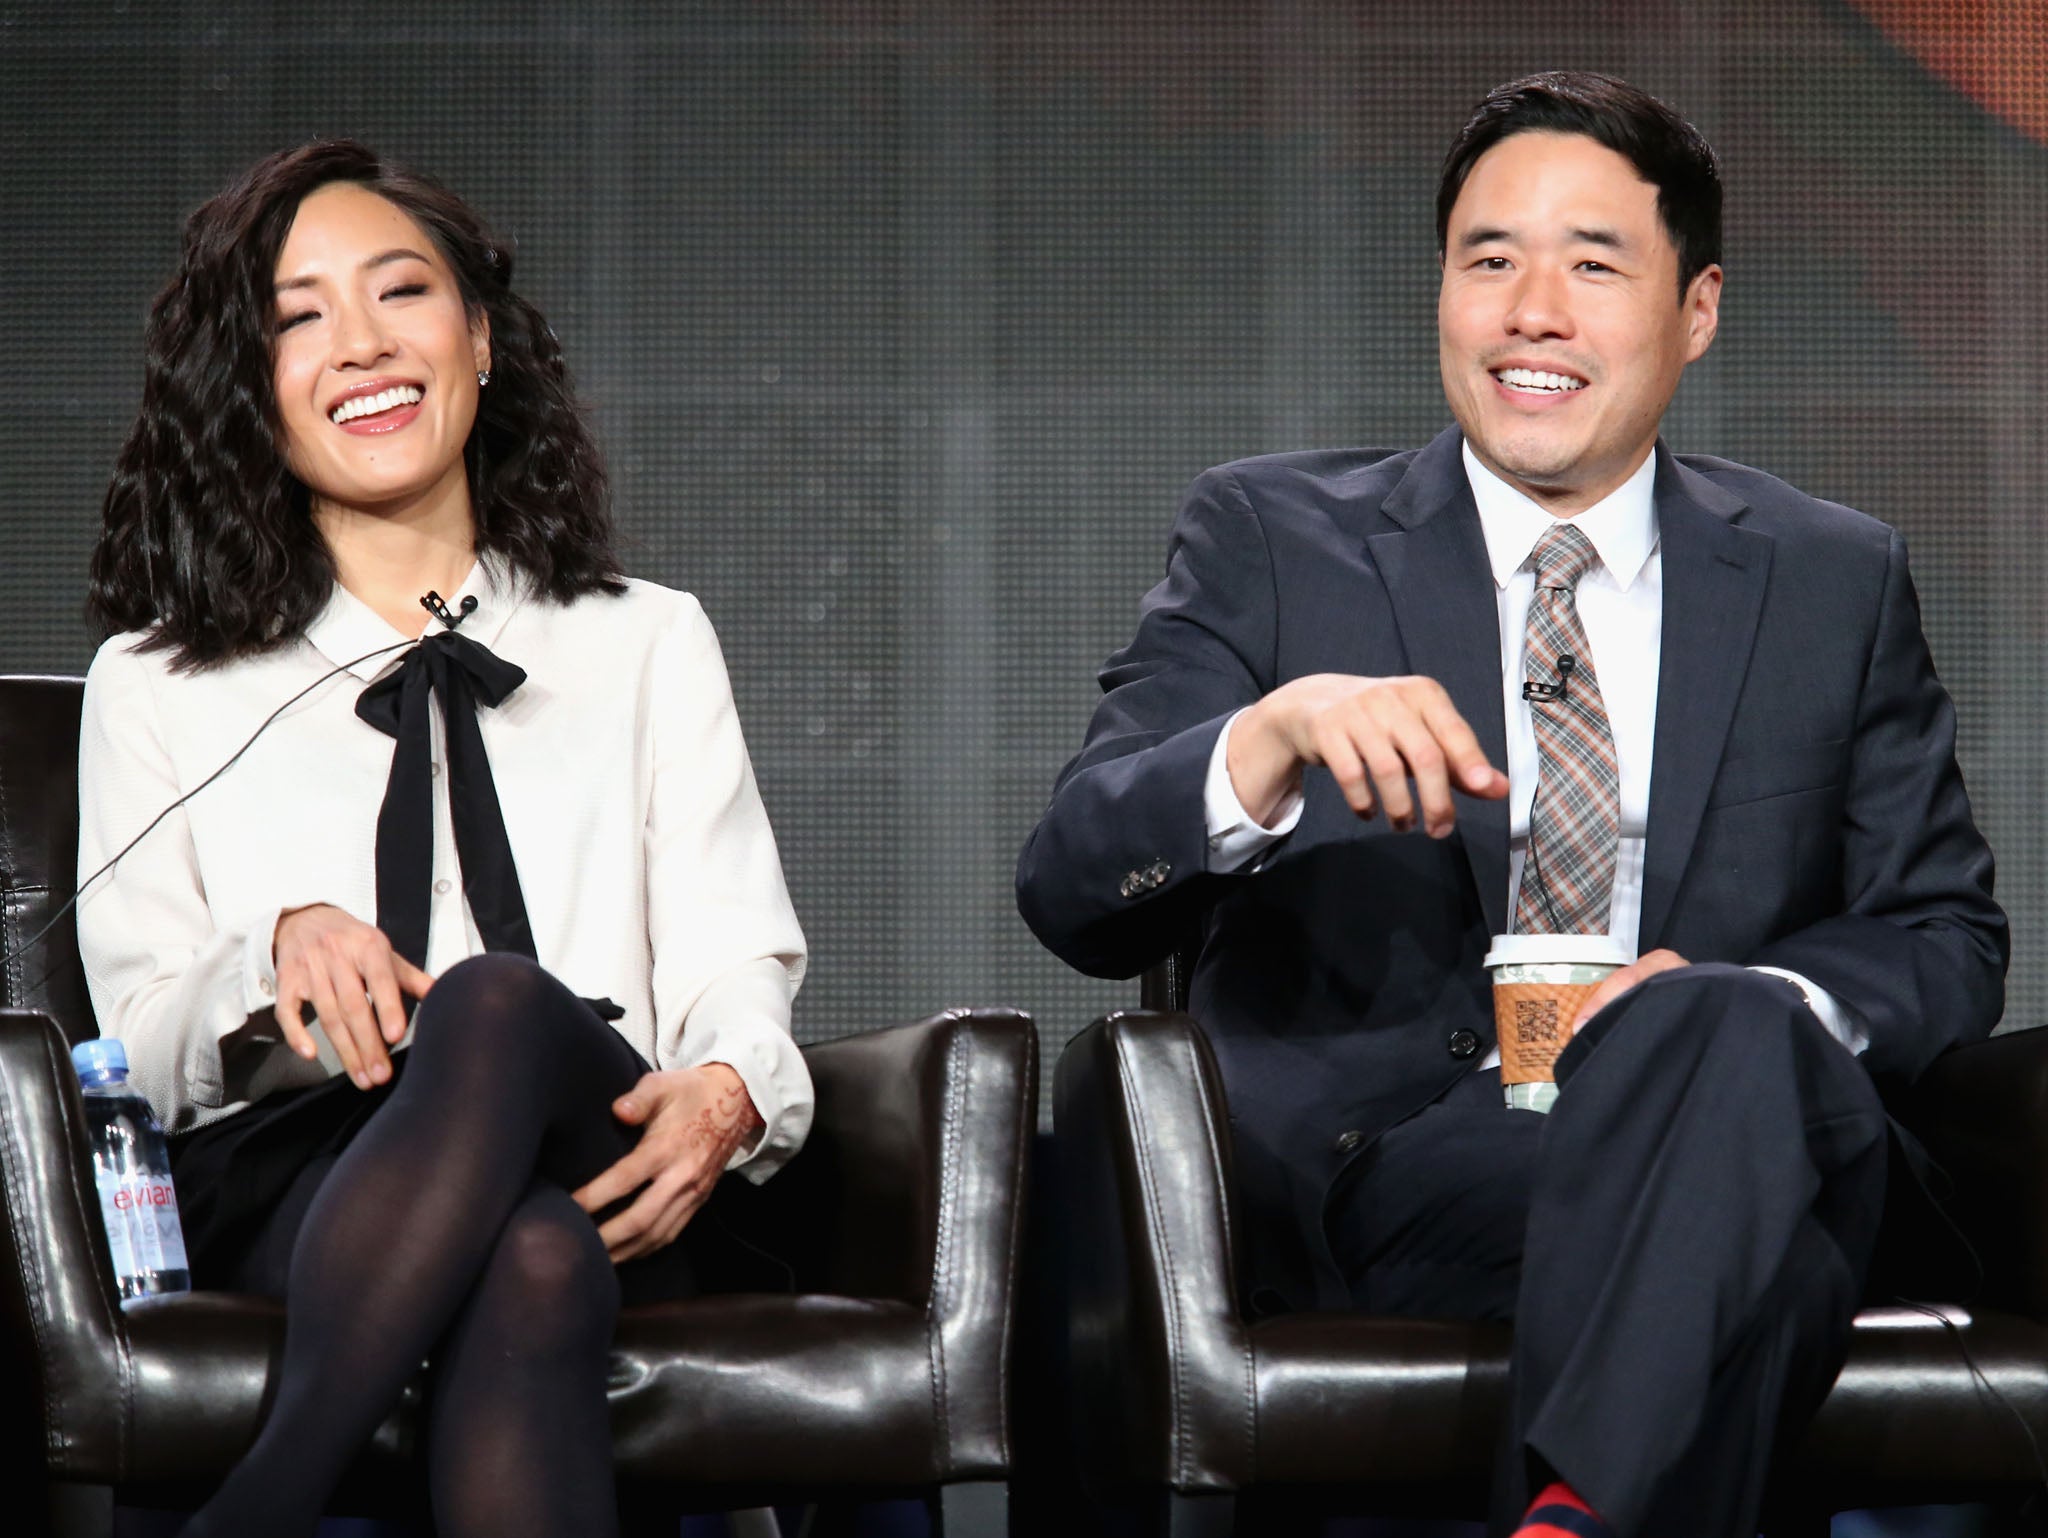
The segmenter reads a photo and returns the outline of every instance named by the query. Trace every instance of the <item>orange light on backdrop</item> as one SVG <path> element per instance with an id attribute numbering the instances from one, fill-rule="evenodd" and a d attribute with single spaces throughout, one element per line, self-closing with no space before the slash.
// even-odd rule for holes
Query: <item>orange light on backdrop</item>
<path id="1" fill-rule="evenodd" d="M 2034 140 L 2048 145 L 2048 0 L 1850 0 L 1853 5 L 1899 47 L 1940 78 Z"/>

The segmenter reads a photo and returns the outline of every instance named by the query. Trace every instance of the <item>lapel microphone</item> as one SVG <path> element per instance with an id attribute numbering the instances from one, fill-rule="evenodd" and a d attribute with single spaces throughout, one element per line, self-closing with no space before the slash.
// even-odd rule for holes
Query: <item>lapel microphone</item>
<path id="1" fill-rule="evenodd" d="M 446 630 L 452 632 L 478 608 L 478 601 L 474 594 L 463 597 L 459 613 L 451 611 L 437 591 L 430 591 L 418 600 L 422 607 L 443 624 Z"/>
<path id="2" fill-rule="evenodd" d="M 1561 702 L 1567 698 L 1569 678 L 1576 665 L 1574 656 L 1564 653 L 1556 660 L 1556 682 L 1524 681 L 1521 696 L 1525 701 L 1546 702 Z"/>

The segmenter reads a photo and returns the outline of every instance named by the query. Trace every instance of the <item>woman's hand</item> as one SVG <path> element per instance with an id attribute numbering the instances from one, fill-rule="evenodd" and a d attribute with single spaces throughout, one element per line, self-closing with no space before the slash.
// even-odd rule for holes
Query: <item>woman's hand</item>
<path id="1" fill-rule="evenodd" d="M 402 994 L 423 999 L 434 979 L 396 952 L 383 932 L 330 905 L 321 904 L 288 911 L 277 922 L 273 947 L 277 978 L 275 1014 L 288 1046 L 308 1060 L 317 1057 L 317 1047 L 302 1017 L 302 1007 L 309 1001 L 351 1080 L 362 1090 L 390 1080 L 389 1048 L 403 1038 L 407 1023 Z"/>
<path id="2" fill-rule="evenodd" d="M 732 1156 L 763 1123 L 737 1072 L 722 1062 L 647 1074 L 611 1107 L 619 1120 L 645 1129 L 633 1151 L 573 1194 L 576 1201 L 593 1216 L 637 1190 L 640 1194 L 630 1205 L 601 1224 L 599 1231 L 615 1264 L 657 1251 L 673 1241 L 708 1197 Z"/>

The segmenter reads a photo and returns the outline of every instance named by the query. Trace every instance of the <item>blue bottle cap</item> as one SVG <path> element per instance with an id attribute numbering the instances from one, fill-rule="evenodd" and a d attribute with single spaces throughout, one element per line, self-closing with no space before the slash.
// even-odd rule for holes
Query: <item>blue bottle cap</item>
<path id="1" fill-rule="evenodd" d="M 116 1077 L 125 1077 L 129 1066 L 124 1046 L 118 1039 L 96 1038 L 78 1044 L 72 1048 L 71 1057 L 81 1080 L 87 1083 L 103 1082 Z"/>

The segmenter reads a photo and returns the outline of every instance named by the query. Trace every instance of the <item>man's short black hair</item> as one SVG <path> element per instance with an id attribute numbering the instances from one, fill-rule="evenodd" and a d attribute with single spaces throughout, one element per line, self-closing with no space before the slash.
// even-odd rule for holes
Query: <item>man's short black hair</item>
<path id="1" fill-rule="evenodd" d="M 1721 260 L 1722 186 L 1717 158 L 1705 139 L 1691 124 L 1659 100 L 1618 78 L 1582 71 L 1552 71 L 1499 85 L 1482 100 L 1449 150 L 1442 167 L 1436 205 L 1438 255 L 1444 253 L 1451 210 L 1474 164 L 1488 150 L 1513 134 L 1536 131 L 1585 135 L 1627 159 L 1644 179 L 1656 187 L 1658 212 L 1677 251 L 1680 300 L 1699 271 Z"/>

